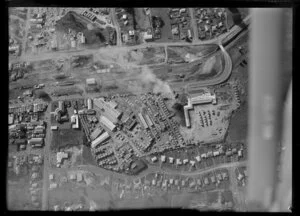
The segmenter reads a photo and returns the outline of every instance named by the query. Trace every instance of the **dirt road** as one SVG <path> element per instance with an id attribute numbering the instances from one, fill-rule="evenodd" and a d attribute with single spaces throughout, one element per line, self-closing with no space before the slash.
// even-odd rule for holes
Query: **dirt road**
<path id="1" fill-rule="evenodd" d="M 22 40 L 22 47 L 21 58 L 25 55 L 26 43 L 28 37 L 28 33 L 30 25 L 30 10 L 31 12 L 30 8 L 28 8 L 26 16 L 25 25 L 25 30 L 24 28 L 25 34 Z"/>
<path id="2" fill-rule="evenodd" d="M 42 203 L 42 210 L 48 210 L 48 197 L 49 179 L 50 160 L 50 152 L 51 138 L 51 134 L 50 125 L 51 127 L 50 116 L 51 107 L 52 106 L 48 105 L 47 110 L 45 114 L 45 117 L 48 119 L 45 119 L 46 123 L 46 133 L 44 151 L 44 161 L 43 180 L 43 184 Z"/>
<path id="3" fill-rule="evenodd" d="M 111 8 L 110 12 L 113 24 L 115 26 L 117 38 L 117 46 L 121 46 L 122 44 L 121 35 L 119 23 L 118 23 L 115 11 L 115 8 Z"/>
<path id="4" fill-rule="evenodd" d="M 197 24 L 194 13 L 194 8 L 189 8 L 189 10 L 191 18 L 191 25 L 193 29 L 193 42 L 195 43 L 199 42 L 198 30 L 197 25 Z"/>

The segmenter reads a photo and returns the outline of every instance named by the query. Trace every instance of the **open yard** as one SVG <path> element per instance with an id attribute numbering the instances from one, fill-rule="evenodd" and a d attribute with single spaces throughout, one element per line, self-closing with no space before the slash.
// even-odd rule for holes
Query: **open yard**
<path id="1" fill-rule="evenodd" d="M 84 139 L 84 135 L 83 131 L 79 130 L 69 129 L 60 129 L 62 130 L 54 131 L 53 130 L 53 135 L 52 139 L 51 148 L 52 150 L 62 148 L 74 146 L 79 146 L 83 144 Z"/>
<path id="2" fill-rule="evenodd" d="M 165 61 L 165 51 L 163 47 L 159 47 L 157 48 L 146 48 L 135 50 L 130 51 L 129 54 L 129 62 L 138 62 L 139 65 L 155 64 L 162 63 Z"/>
<path id="3" fill-rule="evenodd" d="M 213 53 L 214 52 L 218 49 L 218 46 L 216 45 L 200 45 L 198 46 L 171 46 L 167 48 L 168 56 L 168 62 L 172 63 L 173 62 L 177 63 L 176 62 L 181 60 L 189 62 L 190 61 L 197 58 L 197 59 L 208 55 Z"/>
<path id="4" fill-rule="evenodd" d="M 146 30 L 151 27 L 149 16 L 146 15 L 144 8 L 134 8 L 135 13 L 133 14 L 135 14 L 135 18 L 137 25 L 136 29 L 138 30 L 138 29 L 142 30 Z"/>

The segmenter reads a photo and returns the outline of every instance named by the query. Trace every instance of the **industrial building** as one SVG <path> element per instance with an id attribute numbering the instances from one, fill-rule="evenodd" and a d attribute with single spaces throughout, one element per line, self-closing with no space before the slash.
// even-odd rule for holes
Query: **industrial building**
<path id="1" fill-rule="evenodd" d="M 92 103 L 92 99 L 88 98 L 87 100 L 88 110 L 93 109 Z"/>
<path id="2" fill-rule="evenodd" d="M 142 114 L 140 112 L 138 115 L 142 124 L 143 124 L 144 128 L 147 129 L 148 127 L 148 126 Z"/>
<path id="3" fill-rule="evenodd" d="M 95 105 L 102 111 L 104 111 L 103 114 L 104 115 L 108 118 L 111 122 L 116 123 L 119 119 L 121 117 L 122 113 L 115 109 L 113 104 L 112 106 L 111 103 L 106 102 L 103 98 L 97 98 L 93 100 L 94 104 Z"/>
<path id="4" fill-rule="evenodd" d="M 107 118 L 104 116 L 100 116 L 100 121 L 103 125 L 109 129 L 109 130 L 114 131 L 116 127 L 116 125 Z"/>
<path id="5" fill-rule="evenodd" d="M 79 119 L 78 115 L 73 115 L 72 117 L 71 115 L 72 128 L 74 129 L 78 129 L 79 127 Z"/>
<path id="6" fill-rule="evenodd" d="M 149 126 L 152 127 L 153 125 L 153 123 L 149 116 L 149 115 L 146 114 L 145 117 Z"/>
<path id="7" fill-rule="evenodd" d="M 103 131 L 103 129 L 98 127 L 99 128 L 97 128 L 92 132 L 90 136 L 91 140 L 95 140 Z"/>
<path id="8" fill-rule="evenodd" d="M 211 103 L 215 105 L 217 103 L 216 96 L 215 94 L 212 94 L 208 92 L 199 96 L 193 97 L 188 98 L 188 103 L 185 107 L 184 105 L 184 113 L 185 117 L 186 127 L 191 127 L 189 114 L 189 110 L 193 109 L 194 104 L 195 105 Z"/>
<path id="9" fill-rule="evenodd" d="M 110 137 L 108 133 L 109 132 L 106 132 L 101 135 L 91 143 L 91 147 L 93 148 L 97 147 L 97 145 L 101 144 L 101 143 Z"/>
<path id="10" fill-rule="evenodd" d="M 32 139 L 28 140 L 28 144 L 32 146 L 33 147 L 42 147 L 42 146 L 44 143 L 44 138 L 30 138 Z"/>

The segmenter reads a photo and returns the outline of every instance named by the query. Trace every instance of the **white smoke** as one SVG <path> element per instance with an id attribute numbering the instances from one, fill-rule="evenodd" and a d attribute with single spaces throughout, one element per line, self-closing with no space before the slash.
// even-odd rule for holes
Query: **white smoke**
<path id="1" fill-rule="evenodd" d="M 174 98 L 173 92 L 170 87 L 168 83 L 163 81 L 156 77 L 156 76 L 150 68 L 146 66 L 143 66 L 140 73 L 136 78 L 140 80 L 143 83 L 141 84 L 151 85 L 153 88 L 153 93 L 160 93 L 165 96 L 169 97 Z"/>
<path id="2" fill-rule="evenodd" d="M 203 66 L 203 73 L 210 73 L 216 63 L 216 59 L 214 55 L 213 57 L 210 58 L 206 61 L 205 62 Z"/>

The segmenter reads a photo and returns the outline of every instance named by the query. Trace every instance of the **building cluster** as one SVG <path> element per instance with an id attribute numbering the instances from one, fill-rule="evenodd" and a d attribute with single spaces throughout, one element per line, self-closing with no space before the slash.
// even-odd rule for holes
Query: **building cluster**
<path id="1" fill-rule="evenodd" d="M 198 35 L 200 40 L 206 40 L 211 39 L 227 31 L 226 24 L 227 20 L 226 19 L 227 16 L 225 8 L 194 8 L 195 12 L 194 12 L 197 23 Z"/>
<path id="2" fill-rule="evenodd" d="M 149 158 L 150 163 L 159 165 L 159 161 L 161 164 L 165 164 L 168 166 L 173 166 L 177 169 L 188 167 L 192 168 L 193 167 L 197 169 L 198 168 L 209 166 L 209 164 L 205 163 L 208 159 L 211 159 L 215 162 L 210 164 L 214 164 L 218 164 L 225 159 L 232 159 L 231 163 L 232 162 L 236 160 L 240 160 L 244 158 L 244 149 L 242 145 L 238 145 L 238 146 L 233 147 L 215 146 L 215 148 L 206 149 L 206 150 L 193 156 L 186 156 L 176 157 L 171 154 L 165 153 L 167 154 L 161 154 L 160 156 L 156 155 Z"/>
<path id="3" fill-rule="evenodd" d="M 19 62 L 17 63 L 9 63 L 9 80 L 11 81 L 15 81 L 19 79 L 23 78 L 24 74 L 27 73 L 28 68 L 29 64 L 30 63 L 24 62 Z"/>
<path id="4" fill-rule="evenodd" d="M 153 38 L 155 39 L 159 39 L 161 38 L 161 34 L 162 22 L 161 17 L 156 16 L 152 16 L 151 19 L 152 26 L 153 28 L 152 33 L 153 31 Z M 149 32 L 146 33 L 148 34 L 151 32 L 147 33 Z"/>
<path id="5" fill-rule="evenodd" d="M 36 207 L 40 207 L 40 199 L 42 194 L 40 188 L 41 186 L 40 181 L 42 176 L 41 175 L 41 167 L 43 163 L 43 159 L 42 155 L 38 154 L 19 154 L 8 158 L 8 169 L 12 171 L 17 175 L 21 174 L 21 168 L 26 167 L 27 170 L 29 174 L 30 180 L 29 190 L 30 194 L 29 195 L 31 199 L 32 204 Z"/>
<path id="6" fill-rule="evenodd" d="M 33 104 L 23 105 L 20 107 L 9 107 L 9 113 L 8 118 L 9 122 L 9 143 L 13 145 L 17 145 L 17 150 L 26 150 L 27 143 L 32 147 L 42 147 L 44 143 L 45 133 L 45 129 L 46 127 L 45 122 L 39 119 L 40 112 L 44 112 L 47 107 L 47 104 L 42 103 L 40 104 Z"/>
<path id="7" fill-rule="evenodd" d="M 188 99 L 188 103 L 185 107 L 184 105 L 184 113 L 185 117 L 186 127 L 191 127 L 190 119 L 189 114 L 189 112 L 192 108 L 193 110 L 194 105 L 197 105 L 211 103 L 214 105 L 217 103 L 216 95 L 208 92 L 201 95 L 194 97 L 189 97 Z M 206 119 L 205 123 L 208 127 L 207 121 Z M 204 127 L 203 121 L 202 123 L 203 127 Z"/>
<path id="8" fill-rule="evenodd" d="M 241 102 L 238 89 L 236 85 L 233 85 L 234 95 L 237 102 L 237 106 L 240 107 Z"/>
<path id="9" fill-rule="evenodd" d="M 127 142 L 124 143 L 126 144 L 122 144 L 117 147 L 116 148 L 116 156 L 119 160 L 120 161 L 120 165 L 119 170 L 124 170 L 128 171 L 131 167 L 131 166 L 134 162 L 133 158 L 134 160 L 135 153 L 133 149 L 129 143 Z M 117 140 L 118 138 L 118 141 L 122 141 L 122 137 L 123 138 L 121 134 L 117 134 L 116 137 Z"/>
<path id="10" fill-rule="evenodd" d="M 193 177 L 189 177 L 177 175 L 176 176 L 163 174 L 161 173 L 156 173 L 150 177 L 146 176 L 143 183 L 144 189 L 151 188 L 160 189 L 164 191 L 170 190 L 171 191 L 176 191 L 185 190 L 190 192 L 201 191 L 206 191 L 216 189 L 221 183 L 229 181 L 229 175 L 227 169 L 219 169 L 212 172 L 207 173 L 200 176 Z M 139 183 L 135 183 L 134 187 L 137 187 L 137 184 L 141 184 L 140 181 Z"/>
<path id="11" fill-rule="evenodd" d="M 185 40 L 187 39 L 192 40 L 192 34 L 191 30 L 190 23 L 191 18 L 187 8 L 171 8 L 173 9 L 169 9 L 169 15 L 171 23 L 171 30 L 173 37 L 173 39 L 178 40 Z"/>
<path id="12" fill-rule="evenodd" d="M 248 172 L 246 167 L 237 167 L 235 170 L 236 177 L 238 181 L 238 185 L 241 186 L 245 186 L 247 182 L 248 178 Z"/>
<path id="13" fill-rule="evenodd" d="M 20 53 L 20 49 L 21 47 L 17 40 L 14 40 L 14 39 L 10 37 L 9 40 L 9 54 L 11 55 L 18 56 Z"/>
<path id="14" fill-rule="evenodd" d="M 99 166 L 116 171 L 130 171 L 136 169 L 140 165 L 134 161 L 140 156 L 151 153 L 151 151 L 158 152 L 168 149 L 182 146 L 184 142 L 183 138 L 179 131 L 178 126 L 172 118 L 172 113 L 168 110 L 162 97 L 149 93 L 141 96 L 132 103 L 129 96 L 108 98 L 101 98 L 85 99 L 84 106 L 80 109 L 75 109 L 74 112 L 76 112 Z M 169 141 L 165 143 L 161 138 L 164 133 L 168 133 Z M 130 109 L 130 105 L 139 107 L 139 109 Z M 153 148 L 153 146 L 159 143 L 159 148 Z M 111 146 L 111 141 L 118 144 Z M 141 103 L 142 106 L 136 105 Z"/>
<path id="15" fill-rule="evenodd" d="M 41 199 L 42 195 L 40 188 L 41 186 L 40 181 L 42 177 L 41 172 L 41 165 L 43 161 L 42 159 L 43 159 L 41 155 L 34 155 L 30 154 L 28 159 L 30 164 L 32 165 L 30 174 L 31 178 L 31 186 L 29 189 L 31 197 L 32 204 L 37 207 L 39 207 L 41 203 Z"/>
<path id="16" fill-rule="evenodd" d="M 216 112 L 213 108 L 212 112 L 211 110 L 201 110 L 198 114 L 200 118 L 200 124 L 202 128 L 207 127 L 212 126 L 213 122 L 212 120 L 212 116 L 216 116 Z"/>
<path id="17" fill-rule="evenodd" d="M 59 102 L 58 100 L 58 105 L 54 112 L 50 113 L 53 115 L 54 115 L 56 122 L 60 123 L 61 125 L 64 122 L 68 122 L 69 120 L 69 114 L 67 110 L 67 107 L 71 105 L 65 103 L 65 101 L 60 100 Z M 79 126 L 78 117 L 74 116 L 71 116 L 72 128 L 79 128 Z"/>
<path id="18" fill-rule="evenodd" d="M 57 168 L 59 168 L 63 165 L 64 161 L 68 159 L 69 158 L 69 154 L 67 152 L 59 151 L 58 153 L 57 151 L 56 158 L 56 162 L 57 160 L 56 164 Z"/>
<path id="19" fill-rule="evenodd" d="M 88 19 L 90 21 L 96 24 L 99 24 L 101 28 L 102 27 L 112 23 L 110 16 L 109 18 L 110 9 L 108 8 L 88 8 L 90 9 L 85 9 L 79 14 L 81 15 Z"/>
<path id="20" fill-rule="evenodd" d="M 128 45 L 133 45 L 137 42 L 139 35 L 135 28 L 134 23 L 134 11 L 133 13 L 134 8 L 116 8 L 115 12 L 117 17 L 117 18 L 121 31 L 122 42 Z"/>
<path id="21" fill-rule="evenodd" d="M 91 8 L 87 9 L 83 9 L 80 13 L 81 17 L 82 16 L 91 22 L 95 24 L 99 25 L 100 28 L 113 27 L 112 25 L 112 21 L 110 15 L 110 8 Z M 112 28 L 109 29 L 112 31 L 108 31 L 108 33 L 109 43 L 106 42 L 106 45 L 110 44 L 111 45 L 115 45 L 116 43 L 116 31 Z"/>

